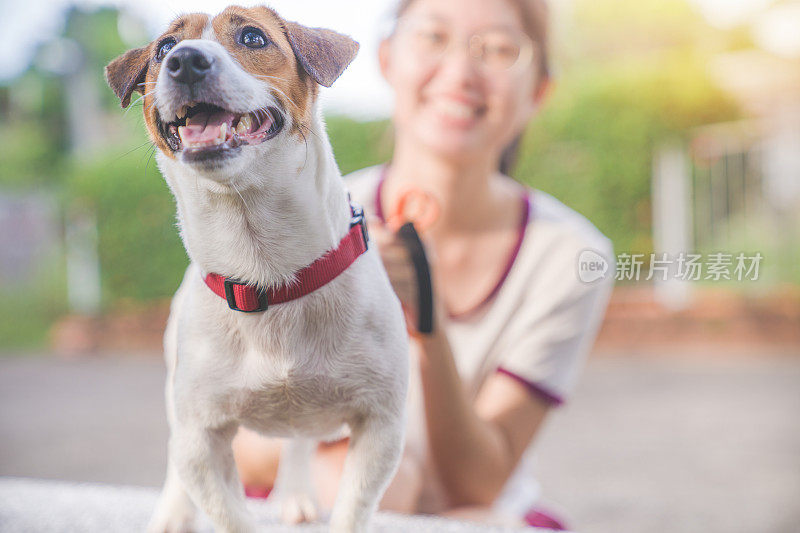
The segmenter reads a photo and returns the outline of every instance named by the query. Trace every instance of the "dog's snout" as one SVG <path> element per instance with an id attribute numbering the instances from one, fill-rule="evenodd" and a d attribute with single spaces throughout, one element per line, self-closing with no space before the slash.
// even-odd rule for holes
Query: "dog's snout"
<path id="1" fill-rule="evenodd" d="M 173 51 L 167 60 L 166 67 L 168 73 L 176 82 L 187 84 L 192 84 L 202 80 L 211 69 L 213 65 L 213 59 L 198 49 L 189 47 L 184 47 Z"/>

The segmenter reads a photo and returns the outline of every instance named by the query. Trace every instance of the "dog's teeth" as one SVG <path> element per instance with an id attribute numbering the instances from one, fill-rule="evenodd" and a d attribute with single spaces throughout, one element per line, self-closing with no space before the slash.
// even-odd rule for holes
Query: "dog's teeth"
<path id="1" fill-rule="evenodd" d="M 225 141 L 227 137 L 228 125 L 227 123 L 222 123 L 219 129 L 219 135 L 218 139 L 221 143 Z"/>
<path id="2" fill-rule="evenodd" d="M 181 142 L 185 144 L 184 135 L 185 129 L 186 131 L 186 126 L 179 126 L 177 129 L 179 137 L 180 137 L 181 141 Z"/>
<path id="3" fill-rule="evenodd" d="M 235 132 L 240 135 L 241 135 L 245 134 L 248 130 L 249 128 L 245 125 L 243 121 L 243 117 L 242 117 L 235 128 Z"/>
<path id="4" fill-rule="evenodd" d="M 188 106 L 185 105 L 180 107 L 177 113 L 177 119 L 181 119 L 185 117 L 188 111 Z"/>
<path id="5" fill-rule="evenodd" d="M 252 126 L 252 119 L 249 113 L 242 116 L 239 121 L 236 128 L 237 133 L 242 134 L 248 132 Z"/>

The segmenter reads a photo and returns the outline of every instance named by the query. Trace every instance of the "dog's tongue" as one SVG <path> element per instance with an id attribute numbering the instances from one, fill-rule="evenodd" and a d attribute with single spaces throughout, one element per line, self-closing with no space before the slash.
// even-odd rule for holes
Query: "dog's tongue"
<path id="1" fill-rule="evenodd" d="M 226 111 L 221 110 L 217 111 L 205 111 L 198 113 L 187 119 L 185 128 L 182 132 L 183 141 L 188 143 L 213 141 L 220 136 L 220 128 L 223 123 L 227 123 L 227 131 L 232 131 L 232 123 L 235 117 L 233 113 Z"/>

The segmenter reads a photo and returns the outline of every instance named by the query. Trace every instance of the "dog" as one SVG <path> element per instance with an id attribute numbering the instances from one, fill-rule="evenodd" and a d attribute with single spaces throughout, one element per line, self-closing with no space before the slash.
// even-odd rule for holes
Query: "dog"
<path id="1" fill-rule="evenodd" d="M 312 492 L 309 463 L 318 441 L 332 439 L 348 430 L 350 441 L 341 482 L 330 518 L 331 532 L 364 532 L 398 464 L 402 449 L 408 372 L 408 342 L 402 310 L 375 248 L 370 248 L 362 211 L 350 203 L 316 104 L 320 86 L 330 87 L 354 58 L 359 45 L 344 34 L 287 21 L 267 7 L 242 8 L 232 5 L 217 15 L 189 14 L 175 19 L 164 34 L 146 46 L 125 52 L 106 66 L 106 80 L 126 108 L 134 92 L 141 95 L 145 125 L 157 150 L 156 161 L 176 201 L 179 231 L 191 262 L 172 302 L 163 345 L 168 372 L 165 394 L 170 432 L 166 481 L 148 530 L 158 533 L 191 530 L 197 506 L 203 509 L 219 532 L 250 532 L 257 527 L 246 507 L 230 444 L 240 424 L 266 435 L 285 437 L 275 490 L 285 521 L 315 521 L 318 513 Z"/>

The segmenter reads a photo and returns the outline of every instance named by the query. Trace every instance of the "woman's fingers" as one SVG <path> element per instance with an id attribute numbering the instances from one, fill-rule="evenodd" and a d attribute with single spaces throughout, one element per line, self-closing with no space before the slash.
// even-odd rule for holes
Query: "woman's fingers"
<path id="1" fill-rule="evenodd" d="M 396 234 L 392 232 L 375 217 L 367 217 L 369 236 L 377 246 L 384 266 L 393 288 L 408 314 L 416 314 L 418 296 L 417 289 L 416 273 L 407 248 Z"/>
<path id="2" fill-rule="evenodd" d="M 403 304 L 416 310 L 417 300 L 417 288 L 416 273 L 413 266 L 404 258 L 396 261 L 384 259 L 384 265 L 393 288 Z"/>

